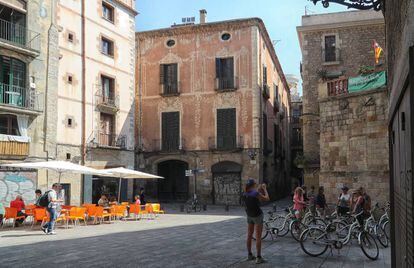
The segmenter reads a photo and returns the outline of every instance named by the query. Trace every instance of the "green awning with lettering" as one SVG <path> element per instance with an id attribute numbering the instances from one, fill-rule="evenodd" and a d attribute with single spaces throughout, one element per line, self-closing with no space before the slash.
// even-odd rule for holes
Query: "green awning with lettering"
<path id="1" fill-rule="evenodd" d="M 350 93 L 353 92 L 357 92 L 361 91 L 372 90 L 384 87 L 386 86 L 386 71 L 381 71 L 383 72 L 379 72 L 367 75 L 349 78 L 348 85 L 348 90 Z"/>

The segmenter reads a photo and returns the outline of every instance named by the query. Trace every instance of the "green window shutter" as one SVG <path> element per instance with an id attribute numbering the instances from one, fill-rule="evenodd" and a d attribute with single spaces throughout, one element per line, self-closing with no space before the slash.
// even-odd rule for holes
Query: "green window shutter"
<path id="1" fill-rule="evenodd" d="M 162 149 L 165 151 L 171 151 L 178 150 L 180 145 L 180 123 L 179 112 L 165 112 L 167 113 L 162 113 Z"/>
<path id="2" fill-rule="evenodd" d="M 232 108 L 233 109 L 217 109 L 217 148 L 220 149 L 232 149 L 236 148 L 236 109 Z"/>

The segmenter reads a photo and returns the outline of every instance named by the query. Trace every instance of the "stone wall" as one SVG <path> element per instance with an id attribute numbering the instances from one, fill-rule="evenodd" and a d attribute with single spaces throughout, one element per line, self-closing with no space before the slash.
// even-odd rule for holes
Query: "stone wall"
<path id="1" fill-rule="evenodd" d="M 318 172 L 320 161 L 320 155 L 319 148 L 323 145 L 319 139 L 320 132 L 319 128 L 320 124 L 319 122 L 320 108 L 318 102 L 318 82 L 321 77 L 320 71 L 331 73 L 339 73 L 344 76 L 348 77 L 356 74 L 360 66 L 374 66 L 374 59 L 372 47 L 372 40 L 376 40 L 382 47 L 385 51 L 385 36 L 384 23 L 373 24 L 369 22 L 354 22 L 352 26 L 339 24 L 327 21 L 325 25 L 319 25 L 313 26 L 309 25 L 298 27 L 302 49 L 303 109 L 304 114 L 303 119 L 304 154 L 309 163 L 304 175 L 306 184 L 318 186 Z M 323 59 L 323 41 L 324 35 L 336 35 L 340 54 L 340 58 L 338 62 L 333 63 L 325 63 Z M 357 12 L 350 12 L 349 16 L 359 13 Z"/>
<path id="2" fill-rule="evenodd" d="M 369 195 L 376 201 L 383 203 L 389 200 L 388 186 L 389 188 L 388 137 L 387 117 L 388 103 L 386 89 L 341 95 L 320 100 L 320 136 L 321 144 L 320 148 L 321 160 L 320 185 L 325 186 L 328 202 L 335 202 L 342 186 L 346 185 L 351 189 L 355 189 L 361 186 L 367 189 Z"/>

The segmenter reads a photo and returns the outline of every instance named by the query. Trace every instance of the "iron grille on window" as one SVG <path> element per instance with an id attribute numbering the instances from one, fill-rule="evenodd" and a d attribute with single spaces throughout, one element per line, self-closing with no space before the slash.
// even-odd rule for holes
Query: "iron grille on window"
<path id="1" fill-rule="evenodd" d="M 332 62 L 337 61 L 337 57 L 336 41 L 336 36 L 326 36 L 325 39 L 325 51 L 324 49 L 325 57 L 325 62 Z"/>

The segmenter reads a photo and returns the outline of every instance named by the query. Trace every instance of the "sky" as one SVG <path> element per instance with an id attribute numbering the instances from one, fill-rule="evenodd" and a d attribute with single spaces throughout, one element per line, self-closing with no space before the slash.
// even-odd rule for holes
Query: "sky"
<path id="1" fill-rule="evenodd" d="M 323 8 L 320 3 L 316 6 L 311 2 L 307 0 L 136 0 L 136 8 L 139 13 L 136 19 L 136 30 L 139 31 L 170 27 L 174 22 L 181 23 L 181 18 L 186 17 L 195 17 L 198 24 L 199 20 L 199 9 L 207 9 L 207 22 L 212 22 L 233 19 L 253 17 L 260 17 L 264 22 L 272 40 L 279 40 L 275 48 L 285 74 L 293 74 L 300 78 L 300 71 L 301 53 L 296 29 L 301 23 L 301 18 L 305 13 L 306 8 L 309 14 L 318 14 L 332 12 L 347 11 L 346 7 L 341 6 L 333 3 L 328 9 Z"/>

